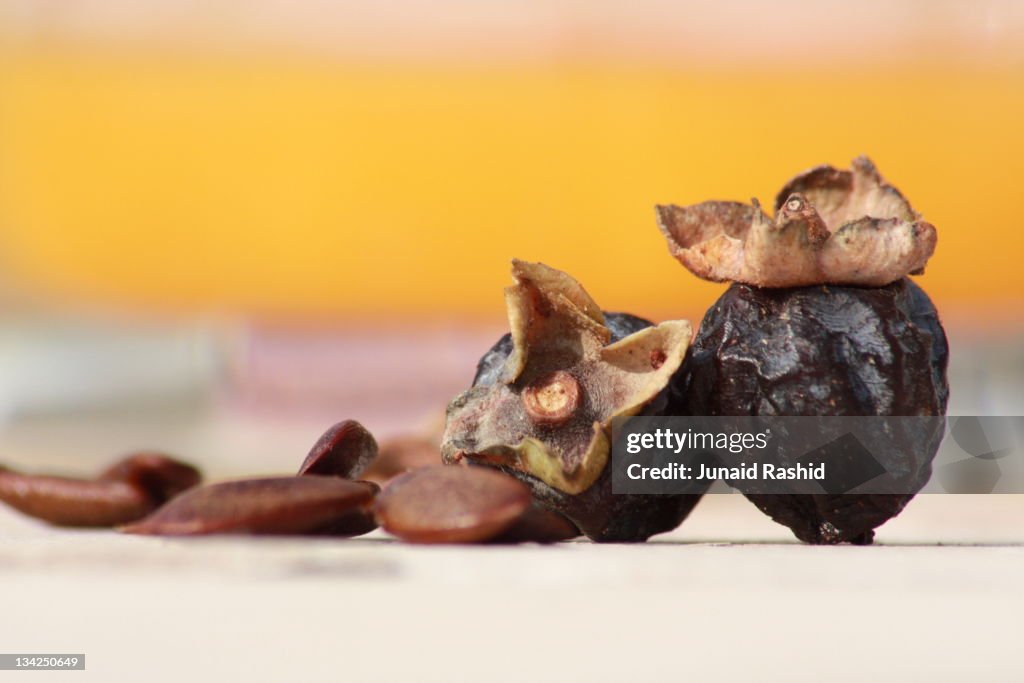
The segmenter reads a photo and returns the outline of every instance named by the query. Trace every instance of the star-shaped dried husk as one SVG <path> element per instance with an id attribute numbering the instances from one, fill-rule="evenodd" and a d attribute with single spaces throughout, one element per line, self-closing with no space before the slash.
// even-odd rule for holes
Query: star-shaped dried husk
<path id="1" fill-rule="evenodd" d="M 762 287 L 787 287 L 827 284 L 883 286 L 910 274 L 921 274 L 938 240 L 935 228 L 920 217 L 896 188 L 884 181 L 871 161 L 863 156 L 853 160 L 851 172 L 823 165 L 802 173 L 786 184 L 776 199 L 774 220 L 765 215 L 756 199 L 749 205 L 736 202 L 714 201 L 683 207 L 673 205 L 657 206 L 658 225 L 668 241 L 670 251 L 689 271 L 706 280 L 741 282 Z"/>
<path id="2" fill-rule="evenodd" d="M 490 385 L 474 387 L 458 396 L 449 406 L 441 454 L 447 463 L 456 462 L 464 457 L 531 475 L 557 490 L 573 495 L 586 491 L 604 471 L 609 455 L 609 431 L 612 418 L 637 414 L 663 390 L 682 361 L 692 335 L 687 321 L 670 321 L 641 330 L 609 346 L 611 335 L 600 309 L 575 279 L 546 265 L 515 260 L 511 269 L 515 284 L 504 291 L 514 349 L 506 361 L 501 380 Z"/>

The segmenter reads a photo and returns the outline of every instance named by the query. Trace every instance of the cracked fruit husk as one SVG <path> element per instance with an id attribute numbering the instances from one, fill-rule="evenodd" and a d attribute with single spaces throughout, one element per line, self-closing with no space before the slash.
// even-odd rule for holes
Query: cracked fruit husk
<path id="1" fill-rule="evenodd" d="M 700 484 L 691 495 L 613 495 L 610 462 L 610 430 L 613 417 L 663 414 L 668 404 L 668 385 L 680 366 L 692 334 L 686 321 L 668 321 L 656 326 L 633 315 L 605 314 L 573 278 L 545 265 L 513 261 L 513 285 L 505 290 L 511 332 L 496 343 L 481 359 L 472 387 L 449 404 L 441 457 L 450 464 L 464 460 L 501 469 L 529 485 L 538 502 L 570 519 L 587 537 L 599 541 L 642 541 L 654 534 L 673 529 L 687 516 L 705 489 Z"/>

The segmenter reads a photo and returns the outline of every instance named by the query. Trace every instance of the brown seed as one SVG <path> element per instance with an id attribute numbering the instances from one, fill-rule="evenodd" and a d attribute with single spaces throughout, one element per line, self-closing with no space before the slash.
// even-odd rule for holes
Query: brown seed
<path id="1" fill-rule="evenodd" d="M 363 535 L 375 530 L 379 527 L 371 509 L 360 508 L 330 523 L 321 529 L 317 529 L 315 533 L 319 535 L 342 537 L 355 537 Z"/>
<path id="2" fill-rule="evenodd" d="M 547 509 L 534 502 L 511 526 L 493 540 L 499 543 L 523 543 L 527 542 L 542 543 L 553 543 L 578 537 L 582 534 L 573 523 L 561 514 Z"/>
<path id="3" fill-rule="evenodd" d="M 375 510 L 377 520 L 384 529 L 403 540 L 419 543 L 468 543 L 486 541 L 502 533 L 525 512 L 531 501 L 531 496 L 526 486 L 512 477 L 494 470 L 472 467 L 433 466 L 412 471 L 392 480 L 377 499 Z"/>
<path id="4" fill-rule="evenodd" d="M 87 527 L 110 527 L 140 520 L 174 495 L 199 483 L 200 473 L 191 466 L 156 453 L 139 453 L 123 459 L 106 470 L 94 481 L 54 476 L 24 474 L 0 467 L 0 499 L 22 512 L 60 526 Z"/>
<path id="5" fill-rule="evenodd" d="M 530 418 L 537 424 L 552 426 L 562 424 L 571 419 L 581 404 L 581 389 L 575 378 L 563 369 L 548 375 L 527 387 L 522 393 L 523 405 Z"/>
<path id="6" fill-rule="evenodd" d="M 46 521 L 54 525 L 74 527 L 109 527 L 127 523 L 140 519 L 153 510 L 156 506 L 145 491 L 129 483 L 121 481 L 91 481 L 41 475 L 28 475 L 5 469 L 0 469 L 0 499 L 23 513 Z"/>
<path id="7" fill-rule="evenodd" d="M 396 476 L 408 471 L 441 463 L 438 441 L 418 436 L 401 436 L 386 440 L 381 443 L 378 455 L 361 475 L 363 479 L 383 485 Z"/>
<path id="8" fill-rule="evenodd" d="M 338 477 L 310 475 L 304 476 L 255 479 L 227 482 L 195 488 L 180 495 L 139 523 L 121 528 L 126 533 L 158 535 L 192 535 L 226 533 L 272 534 L 299 534 L 314 533 L 345 517 L 371 501 L 376 487 L 367 483 L 349 481 Z"/>
<path id="9" fill-rule="evenodd" d="M 325 526 L 316 530 L 315 534 L 320 535 L 342 537 L 354 537 L 366 534 L 378 528 L 377 522 L 373 514 L 373 498 L 371 500 L 356 508 L 337 519 L 330 522 Z M 380 486 L 373 482 L 359 481 L 358 483 L 366 484 L 372 488 L 374 499 L 380 491 Z"/>
<path id="10" fill-rule="evenodd" d="M 358 421 L 346 420 L 331 426 L 316 442 L 300 467 L 298 474 L 303 475 L 309 474 L 335 476 L 351 479 L 357 479 L 377 455 L 378 449 L 375 439 Z"/>
<path id="11" fill-rule="evenodd" d="M 142 452 L 125 457 L 104 471 L 99 477 L 98 481 L 119 481 L 134 485 L 144 491 L 149 497 L 155 508 L 182 492 L 199 484 L 202 478 L 199 470 L 192 466 L 159 453 L 151 452 Z"/>

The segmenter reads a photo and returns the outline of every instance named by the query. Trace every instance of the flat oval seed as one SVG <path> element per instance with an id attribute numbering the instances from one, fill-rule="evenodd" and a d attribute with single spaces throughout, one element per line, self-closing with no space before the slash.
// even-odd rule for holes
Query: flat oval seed
<path id="1" fill-rule="evenodd" d="M 116 481 L 110 482 L 81 480 L 41 475 L 28 475 L 0 468 L 0 500 L 23 513 L 46 521 L 54 525 L 76 527 L 110 527 L 135 521 L 143 517 L 156 507 L 145 492 L 132 484 Z"/>
<path id="2" fill-rule="evenodd" d="M 504 531 L 525 512 L 531 501 L 531 495 L 527 487 L 516 479 L 495 470 L 473 467 L 451 466 L 433 466 L 409 472 L 391 481 L 377 499 L 375 513 L 378 521 L 384 529 L 403 540 L 419 543 L 469 543 L 489 540 Z"/>
<path id="3" fill-rule="evenodd" d="M 315 443 L 299 469 L 298 475 L 314 474 L 336 476 L 351 479 L 357 479 L 379 452 L 375 439 L 358 421 L 346 420 L 331 426 Z"/>
<path id="4" fill-rule="evenodd" d="M 140 523 L 121 528 L 126 533 L 158 535 L 193 535 L 227 533 L 270 534 L 299 534 L 314 533 L 351 513 L 372 500 L 376 487 L 371 484 L 351 481 L 336 477 L 311 475 L 299 477 L 284 477 L 231 481 L 192 489 L 175 498 Z"/>
<path id="5" fill-rule="evenodd" d="M 333 536 L 349 538 L 364 535 L 378 528 L 376 520 L 371 510 L 361 508 L 343 516 L 336 520 L 331 522 L 326 526 L 315 531 L 317 535 Z"/>
<path id="6" fill-rule="evenodd" d="M 378 525 L 372 511 L 373 505 L 371 501 L 351 510 L 339 518 L 333 520 L 323 527 L 315 530 L 315 535 L 323 535 L 349 538 L 364 535 L 378 528 Z M 359 483 L 366 484 L 372 488 L 374 497 L 380 492 L 380 486 L 372 482 L 360 481 Z"/>

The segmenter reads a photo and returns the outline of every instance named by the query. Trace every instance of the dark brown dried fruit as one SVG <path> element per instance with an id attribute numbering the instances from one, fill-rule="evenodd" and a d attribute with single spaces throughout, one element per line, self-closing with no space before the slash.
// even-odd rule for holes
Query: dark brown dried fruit
<path id="1" fill-rule="evenodd" d="M 396 476 L 415 469 L 441 464 L 440 450 L 437 442 L 421 436 L 400 436 L 385 440 L 381 443 L 377 457 L 371 462 L 362 475 L 362 479 L 383 485 Z"/>
<path id="2" fill-rule="evenodd" d="M 375 439 L 360 423 L 354 420 L 345 420 L 330 427 L 316 442 L 299 469 L 298 475 L 313 474 L 336 476 L 348 479 L 357 479 L 377 455 L 378 449 Z"/>
<path id="3" fill-rule="evenodd" d="M 600 541 L 642 541 L 654 534 L 674 529 L 696 504 L 705 483 L 695 482 L 693 495 L 613 495 L 609 459 L 609 426 L 614 416 L 659 415 L 666 408 L 669 379 L 678 370 L 691 335 L 687 321 L 669 321 L 656 326 L 632 315 L 604 313 L 572 277 L 546 266 L 513 261 L 514 285 L 505 291 L 511 331 L 481 358 L 472 388 L 455 398 L 450 405 L 441 453 L 448 464 L 464 460 L 499 468 L 528 484 L 539 502 L 569 518 L 589 538 Z"/>
<path id="4" fill-rule="evenodd" d="M 826 287 L 763 289 L 734 283 L 707 313 L 676 382 L 675 414 L 699 415 L 944 416 L 948 397 L 946 374 L 949 348 L 937 314 L 927 295 L 907 278 L 882 288 Z M 871 543 L 875 528 L 900 512 L 914 494 L 748 495 L 749 499 L 776 521 L 791 528 L 798 539 L 810 543 Z M 927 483 L 941 435 L 928 433 L 916 447 L 874 454 L 888 472 L 904 472 L 899 490 L 916 492 Z M 753 491 L 749 483 L 738 481 L 731 484 L 747 494 Z"/>
<path id="5" fill-rule="evenodd" d="M 300 534 L 319 533 L 359 510 L 373 499 L 376 487 L 371 484 L 330 476 L 307 475 L 299 477 L 266 478 L 226 482 L 193 489 L 175 498 L 152 515 L 136 524 L 121 528 L 125 533 L 155 535 L 194 535 L 231 533 L 264 534 Z"/>
<path id="6" fill-rule="evenodd" d="M 386 487 L 376 501 L 375 514 L 380 525 L 390 533 L 406 541 L 417 543 L 472 543 L 490 540 L 510 528 L 526 511 L 532 501 L 528 488 L 514 478 L 486 468 L 433 466 L 409 472 L 394 479 Z"/>
<path id="7" fill-rule="evenodd" d="M 80 527 L 111 527 L 139 520 L 178 493 L 198 484 L 201 474 L 193 467 L 156 453 L 143 453 L 127 457 L 106 470 L 94 481 L 53 476 L 24 474 L 0 467 L 0 499 L 21 512 L 59 526 Z"/>
<path id="8" fill-rule="evenodd" d="M 689 515 L 709 485 L 701 480 L 693 483 L 688 494 L 657 495 L 653 494 L 614 494 L 612 488 L 611 468 L 609 467 L 590 490 L 578 495 L 570 495 L 511 471 L 510 473 L 529 483 L 536 499 L 547 507 L 563 514 L 575 524 L 584 535 L 597 542 L 620 543 L 643 542 L 655 535 L 673 530 Z"/>

